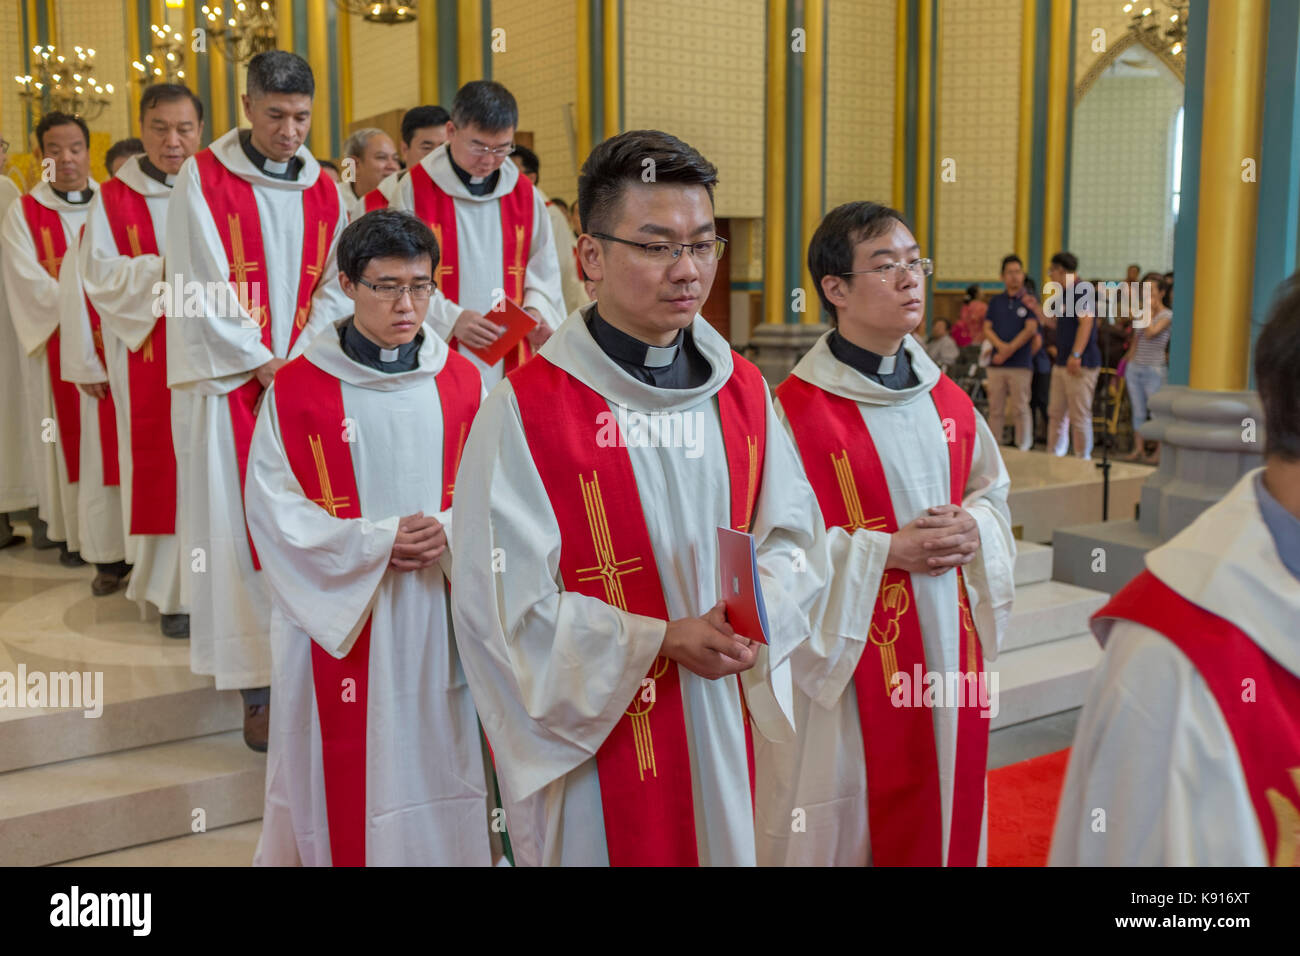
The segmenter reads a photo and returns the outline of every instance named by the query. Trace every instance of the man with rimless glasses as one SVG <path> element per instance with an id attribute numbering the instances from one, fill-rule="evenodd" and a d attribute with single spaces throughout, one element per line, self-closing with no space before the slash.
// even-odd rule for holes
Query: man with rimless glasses
<path id="1" fill-rule="evenodd" d="M 756 746 L 759 864 L 864 865 L 973 865 L 985 863 L 985 769 L 990 718 L 996 714 L 996 684 L 983 665 L 995 656 L 1011 610 L 1015 550 L 1007 504 L 1009 481 L 995 439 L 965 393 L 940 371 L 910 334 L 925 318 L 925 277 L 934 271 L 899 213 L 875 202 L 851 202 L 829 212 L 812 238 L 807 261 L 833 329 L 811 348 L 776 392 L 779 413 L 791 433 L 821 508 L 833 551 L 848 534 L 867 543 L 866 567 L 836 563 L 836 578 L 850 578 L 869 614 L 869 626 L 836 632 L 824 627 L 792 654 L 797 739 Z M 797 807 L 807 810 L 806 831 L 793 833 L 790 822 Z"/>
<path id="2" fill-rule="evenodd" d="M 430 306 L 429 323 L 456 347 L 484 348 L 495 342 L 505 328 L 501 315 L 507 298 L 526 309 L 539 323 L 525 341 L 490 368 L 471 352 L 461 351 L 479 370 L 488 389 L 529 357 L 564 319 L 563 294 L 557 253 L 544 197 L 508 158 L 513 150 L 519 110 L 512 94 L 499 83 L 479 79 L 462 86 L 452 103 L 447 142 L 426 155 L 399 184 L 391 207 L 412 212 L 433 231 L 443 257 L 435 279 L 438 289 Z"/>

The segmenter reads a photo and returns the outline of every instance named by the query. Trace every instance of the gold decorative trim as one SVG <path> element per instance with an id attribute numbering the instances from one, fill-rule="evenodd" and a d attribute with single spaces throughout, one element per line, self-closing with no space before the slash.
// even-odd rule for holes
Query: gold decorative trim
<path id="1" fill-rule="evenodd" d="M 1121 54 L 1136 44 L 1143 46 L 1155 55 L 1175 76 L 1180 82 L 1185 83 L 1185 57 L 1175 56 L 1148 43 L 1144 37 L 1140 37 L 1130 32 L 1126 32 L 1123 38 L 1101 55 L 1075 87 L 1074 96 L 1074 103 L 1076 107 L 1081 99 L 1096 82 L 1104 71 L 1118 59 Z"/>

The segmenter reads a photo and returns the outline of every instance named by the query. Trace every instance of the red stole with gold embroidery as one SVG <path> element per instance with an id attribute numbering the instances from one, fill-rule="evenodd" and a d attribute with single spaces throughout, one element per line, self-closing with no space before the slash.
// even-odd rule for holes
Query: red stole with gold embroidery
<path id="1" fill-rule="evenodd" d="M 460 304 L 460 271 L 455 200 L 432 179 L 422 162 L 411 170 L 410 176 L 416 216 L 426 223 L 434 233 L 440 250 L 440 262 L 435 272 L 435 280 L 446 298 Z M 533 184 L 527 177 L 520 175 L 513 189 L 499 199 L 502 238 L 504 291 L 507 298 L 522 306 L 525 287 L 525 277 L 534 228 Z M 525 340 L 504 359 L 504 372 L 509 373 L 529 359 L 533 353 Z M 458 346 L 454 337 L 449 343 L 455 350 Z"/>
<path id="2" fill-rule="evenodd" d="M 667 620 L 667 608 L 629 454 L 623 443 L 599 443 L 597 423 L 611 413 L 606 398 L 544 358 L 535 358 L 510 375 L 528 445 L 553 508 L 561 534 L 560 568 L 565 589 L 602 600 L 630 613 Z M 610 865 L 698 865 L 689 756 L 678 664 L 658 656 L 638 691 L 596 755 Z M 759 489 L 766 437 L 766 394 L 757 368 L 735 355 L 733 374 L 717 396 L 729 474 L 731 527 L 748 532 Z M 752 736 L 745 716 L 752 798 Z"/>
<path id="3" fill-rule="evenodd" d="M 355 643 L 342 659 L 334 657 L 313 640 L 311 647 L 313 682 L 322 743 L 322 763 L 332 864 L 336 866 L 364 866 L 366 861 L 366 742 L 369 654 L 371 623 L 369 614 Z M 341 381 L 301 356 L 282 367 L 276 375 L 275 401 L 281 436 L 289 464 L 305 495 L 337 519 L 361 518 L 357 478 L 347 436 Z M 443 422 L 443 482 L 440 491 L 440 511 L 451 507 L 456 471 L 466 435 L 479 404 L 482 383 L 476 369 L 464 358 L 451 351 L 443 369 L 435 376 Z M 355 692 L 345 700 L 343 691 L 346 686 Z"/>
<path id="4" fill-rule="evenodd" d="M 260 326 L 262 344 L 273 353 L 269 297 L 259 291 L 273 265 L 267 261 L 257 203 L 251 183 L 227 169 L 209 147 L 194 155 L 203 193 L 231 268 L 229 279 L 242 306 Z M 309 319 L 312 298 L 326 264 L 326 258 L 339 213 L 340 194 L 330 178 L 322 174 L 302 194 L 304 226 L 295 314 L 289 341 L 289 351 Z M 256 419 L 255 411 L 263 388 L 255 376 L 228 395 L 241 493 L 246 475 L 248 452 Z M 261 569 L 250 537 L 249 542 L 254 568 Z"/>
<path id="5" fill-rule="evenodd" d="M 910 573 L 894 568 L 883 572 L 867 643 L 854 675 L 864 745 L 872 858 L 875 865 L 941 865 L 943 825 L 934 725 L 929 707 L 893 706 L 894 674 L 926 673 L 924 648 Z M 828 528 L 838 525 L 851 533 L 859 528 L 893 534 L 899 529 L 880 457 L 856 402 L 828 392 L 793 375 L 776 389 Z M 976 865 L 983 809 L 989 720 L 979 717 L 979 707 L 961 705 L 958 716 L 957 752 L 948 865 Z M 975 430 L 974 410 L 968 397 L 948 378 L 942 375 L 930 394 L 948 437 L 950 500 L 960 506 L 971 468 Z M 963 575 L 958 569 L 959 647 L 965 651 L 960 688 L 982 678 L 982 653 L 967 602 Z"/>

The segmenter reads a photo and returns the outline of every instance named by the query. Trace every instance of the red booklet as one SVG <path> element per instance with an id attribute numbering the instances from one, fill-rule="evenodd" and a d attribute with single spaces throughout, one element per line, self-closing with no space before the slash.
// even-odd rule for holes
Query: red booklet
<path id="1" fill-rule="evenodd" d="M 738 635 L 767 645 L 768 626 L 765 605 L 760 584 L 753 534 L 734 531 L 728 528 L 718 527 L 720 600 L 724 601 L 728 622 Z"/>
<path id="2" fill-rule="evenodd" d="M 503 299 L 501 307 L 485 313 L 486 318 L 497 325 L 506 327 L 506 331 L 492 344 L 483 348 L 464 347 L 489 366 L 494 365 L 513 349 L 538 325 L 537 320 L 510 299 Z"/>

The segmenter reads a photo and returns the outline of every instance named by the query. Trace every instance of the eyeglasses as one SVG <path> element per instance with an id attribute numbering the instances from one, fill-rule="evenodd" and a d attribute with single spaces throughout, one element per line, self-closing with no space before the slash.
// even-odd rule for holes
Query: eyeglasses
<path id="1" fill-rule="evenodd" d="M 602 233 L 589 233 L 595 238 L 616 242 L 640 248 L 647 257 L 653 261 L 662 263 L 677 262 L 684 249 L 690 249 L 692 257 L 698 262 L 709 263 L 721 258 L 725 250 L 728 239 L 717 237 L 692 243 L 682 243 L 665 241 L 649 243 L 641 243 L 623 239 Z"/>
<path id="2" fill-rule="evenodd" d="M 511 143 L 504 146 L 493 148 L 487 146 L 476 142 L 471 142 L 467 148 L 473 154 L 479 156 L 491 155 L 499 158 L 508 156 L 512 154 L 515 148 L 515 144 Z"/>
<path id="3" fill-rule="evenodd" d="M 388 301 L 395 301 L 400 299 L 404 294 L 409 293 L 414 301 L 424 301 L 431 297 L 435 288 L 434 282 L 411 286 L 375 285 L 363 279 L 357 279 L 358 283 L 372 290 L 378 298 Z"/>
<path id="4" fill-rule="evenodd" d="M 864 275 L 878 275 L 883 283 L 887 283 L 891 281 L 897 282 L 906 271 L 919 278 L 933 274 L 934 268 L 933 260 L 928 258 L 922 258 L 905 263 L 899 262 L 885 264 L 874 269 L 855 272 L 849 272 L 838 274 L 843 276 Z"/>

